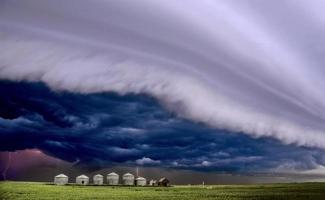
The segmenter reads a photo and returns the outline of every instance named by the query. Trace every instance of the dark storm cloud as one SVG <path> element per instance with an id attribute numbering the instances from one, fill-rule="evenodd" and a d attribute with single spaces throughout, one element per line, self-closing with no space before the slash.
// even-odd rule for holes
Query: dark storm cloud
<path id="1" fill-rule="evenodd" d="M 288 169 L 302 170 L 313 169 L 324 164 L 325 160 L 321 150 L 284 145 L 271 139 L 256 139 L 237 133 L 232 133 L 211 128 L 199 123 L 194 123 L 177 117 L 172 113 L 168 112 L 153 98 L 143 95 L 125 95 L 121 96 L 115 93 L 100 93 L 88 95 L 63 92 L 54 92 L 41 83 L 28 83 L 24 82 L 18 83 L 2 81 L 0 85 L 0 136 L 1 142 L 0 151 L 10 151 L 37 148 L 49 155 L 87 167 L 107 167 L 115 164 L 129 166 L 155 166 L 202 170 L 246 171 L 284 170 Z"/>
<path id="2" fill-rule="evenodd" d="M 0 79 L 16 81 L 41 81 L 54 90 L 61 90 L 87 94 L 101 92 L 115 92 L 119 94 L 146 94 L 155 98 L 167 109 L 186 119 L 233 132 L 238 132 L 257 137 L 271 137 L 279 140 L 286 144 L 294 144 L 302 146 L 325 148 L 325 134 L 324 55 L 324 40 L 325 5 L 324 1 L 276 0 L 265 2 L 254 0 L 188 0 L 184 1 L 166 0 L 66 0 L 1 0 L 0 5 Z M 49 115 L 43 111 L 42 118 L 62 127 L 74 126 L 76 122 L 87 127 L 93 124 L 84 124 L 85 119 L 71 116 L 66 119 L 59 117 L 69 111 L 59 111 L 54 115 Z M 12 118 L 25 110 L 17 110 L 7 116 Z M 95 122 L 103 116 L 92 116 Z M 120 123 L 118 118 L 108 123 Z M 57 109 L 55 103 L 50 109 Z"/>

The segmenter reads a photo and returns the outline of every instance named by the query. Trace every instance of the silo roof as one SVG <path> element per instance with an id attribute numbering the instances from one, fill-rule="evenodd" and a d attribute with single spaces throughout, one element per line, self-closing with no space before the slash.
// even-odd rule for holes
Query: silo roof
<path id="1" fill-rule="evenodd" d="M 167 180 L 168 182 L 168 179 L 164 177 L 163 176 L 160 180 L 159 178 L 159 182 L 161 182 Z"/>
<path id="2" fill-rule="evenodd" d="M 118 174 L 114 172 L 112 172 L 107 175 L 109 176 L 118 176 Z"/>
<path id="3" fill-rule="evenodd" d="M 122 176 L 133 176 L 134 178 L 134 175 L 130 173 L 127 173 Z"/>
<path id="4" fill-rule="evenodd" d="M 60 174 L 54 177 L 58 178 L 67 178 L 67 176 L 63 174 Z"/>
<path id="5" fill-rule="evenodd" d="M 84 179 L 88 178 L 86 175 L 81 175 L 76 178 L 86 178 Z"/>
<path id="6" fill-rule="evenodd" d="M 93 177 L 104 177 L 100 174 L 98 174 Z"/>

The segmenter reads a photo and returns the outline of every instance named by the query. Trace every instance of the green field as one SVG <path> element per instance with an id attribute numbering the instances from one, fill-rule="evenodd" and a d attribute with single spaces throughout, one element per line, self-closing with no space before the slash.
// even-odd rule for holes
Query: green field
<path id="1" fill-rule="evenodd" d="M 299 199 L 303 200 L 314 199 L 325 200 L 325 183 L 311 183 L 289 184 L 277 184 L 255 185 L 228 185 L 204 186 L 175 186 L 166 188 L 150 187 L 123 187 L 101 186 L 77 186 L 75 185 L 59 186 L 42 183 L 16 182 L 0 182 L 0 200 L 13 200 L 17 199 L 26 200 L 28 199 L 33 200 L 40 199 L 44 200 L 49 199 L 81 199 L 94 200 L 98 199 L 117 200 L 130 200 L 134 199 L 138 200 L 153 199 L 158 200 L 162 199 L 167 200 L 178 200 L 223 199 L 232 200 L 245 199 L 249 200 L 260 199 L 281 200 Z"/>

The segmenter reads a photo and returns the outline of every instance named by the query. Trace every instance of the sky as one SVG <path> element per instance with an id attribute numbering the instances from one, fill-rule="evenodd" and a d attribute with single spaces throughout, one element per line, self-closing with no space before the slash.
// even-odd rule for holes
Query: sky
<path id="1" fill-rule="evenodd" d="M 300 176 L 325 176 L 325 93 L 324 69 L 325 31 L 325 3 L 320 0 L 278 0 L 265 2 L 254 0 L 190 0 L 186 1 L 158 0 L 73 0 L 69 1 L 31 0 L 0 0 L 0 153 L 2 178 L 23 179 L 21 171 L 42 169 L 48 170 L 43 180 L 52 179 L 53 172 L 71 169 L 90 172 L 107 169 L 133 169 L 140 166 L 146 172 L 173 170 L 178 174 L 191 173 L 204 178 L 214 174 L 285 174 Z M 23 168 L 13 164 L 20 154 L 28 155 L 34 163 Z M 258 179 L 245 176 L 244 181 L 253 182 Z M 227 181 L 236 180 L 232 176 Z"/>

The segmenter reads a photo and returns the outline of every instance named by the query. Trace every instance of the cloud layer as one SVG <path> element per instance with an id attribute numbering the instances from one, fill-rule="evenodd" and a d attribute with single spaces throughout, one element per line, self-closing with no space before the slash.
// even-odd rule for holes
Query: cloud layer
<path id="1" fill-rule="evenodd" d="M 119 96 L 115 93 L 81 94 L 53 92 L 42 83 L 18 83 L 1 81 L 0 86 L 0 137 L 1 142 L 0 151 L 11 151 L 27 149 L 38 149 L 49 155 L 78 165 L 95 169 L 116 166 L 153 166 L 183 169 L 208 170 L 215 170 L 231 172 L 295 172 L 321 168 L 325 163 L 324 151 L 319 149 L 298 147 L 291 145 L 284 145 L 275 140 L 267 139 L 255 139 L 242 134 L 213 129 L 199 123 L 195 123 L 179 118 L 163 109 L 155 99 L 146 96 L 136 95 Z"/>
<path id="2" fill-rule="evenodd" d="M 143 0 L 135 2 L 130 0 L 114 1 L 86 0 L 58 1 L 28 0 L 30 1 L 5 0 L 0 2 L 0 78 L 18 81 L 22 80 L 43 82 L 53 89 L 81 93 L 116 92 L 120 94 L 145 94 L 154 97 L 166 108 L 181 117 L 198 122 L 202 122 L 215 128 L 244 133 L 257 137 L 266 136 L 275 138 L 287 144 L 295 144 L 312 147 L 325 148 L 324 117 L 325 110 L 323 57 L 324 47 L 324 24 L 325 17 L 322 10 L 325 6 L 321 1 L 274 1 L 270 2 L 250 1 L 193 1 L 153 1 Z M 21 119 L 15 119 L 23 123 L 29 123 Z"/>

